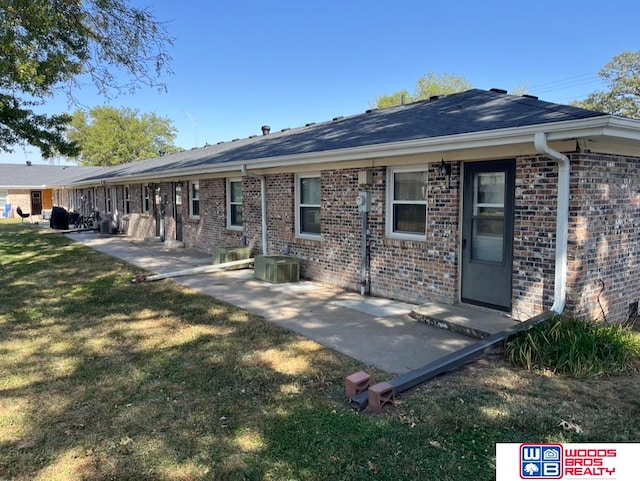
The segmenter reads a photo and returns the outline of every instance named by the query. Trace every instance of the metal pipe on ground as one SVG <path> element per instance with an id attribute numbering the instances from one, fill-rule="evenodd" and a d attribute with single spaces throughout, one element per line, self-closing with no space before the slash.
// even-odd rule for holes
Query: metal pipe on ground
<path id="1" fill-rule="evenodd" d="M 452 370 L 479 356 L 496 348 L 520 332 L 528 329 L 556 315 L 554 311 L 545 311 L 545 312 L 526 321 L 487 337 L 463 349 L 431 362 L 420 368 L 395 377 L 387 382 L 393 386 L 395 394 L 405 391 L 439 375 Z M 365 391 L 349 399 L 350 406 L 359 411 L 365 409 L 368 404 L 368 392 Z"/>
<path id="2" fill-rule="evenodd" d="M 185 269 L 162 274 L 158 274 L 149 276 L 137 276 L 130 281 L 133 283 L 137 283 L 155 281 L 170 278 L 190 275 L 204 273 L 213 273 L 223 271 L 229 268 L 248 267 L 254 262 L 254 258 L 244 259 L 217 264 L 203 266 Z"/>

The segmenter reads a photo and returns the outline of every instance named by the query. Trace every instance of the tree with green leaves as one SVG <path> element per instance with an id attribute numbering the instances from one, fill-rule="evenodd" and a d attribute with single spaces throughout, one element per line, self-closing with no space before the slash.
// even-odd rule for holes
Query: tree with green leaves
<path id="1" fill-rule="evenodd" d="M 110 166 L 162 155 L 180 150 L 174 143 L 177 132 L 170 119 L 151 113 L 140 114 L 137 109 L 123 108 L 118 109 L 107 105 L 93 108 L 86 112 L 80 110 L 75 112 L 69 129 L 66 134 L 68 141 L 78 146 L 82 152 L 75 158 L 81 165 L 94 166 Z"/>
<path id="2" fill-rule="evenodd" d="M 406 90 L 403 90 L 390 94 L 377 97 L 374 104 L 379 108 L 386 108 L 425 99 L 438 95 L 443 95 L 460 92 L 473 88 L 473 86 L 465 77 L 449 74 L 438 74 L 431 72 L 417 80 L 413 95 Z"/>
<path id="3" fill-rule="evenodd" d="M 607 83 L 609 91 L 597 91 L 591 94 L 584 100 L 573 102 L 572 105 L 588 109 L 630 118 L 640 119 L 640 52 L 626 51 L 618 55 L 614 56 L 612 60 L 601 69 L 598 75 Z"/>
<path id="4" fill-rule="evenodd" d="M 0 151 L 12 151 L 12 145 L 28 143 L 39 148 L 44 158 L 59 154 L 71 156 L 78 154 L 78 146 L 63 135 L 72 117 L 67 114 L 51 115 L 41 114 L 34 111 L 54 95 L 66 94 L 73 100 L 73 92 L 84 83 L 91 83 L 101 95 L 107 98 L 145 86 L 165 88 L 159 79 L 168 69 L 170 58 L 166 50 L 172 41 L 164 26 L 155 19 L 149 10 L 130 6 L 127 0 L 0 0 Z"/>

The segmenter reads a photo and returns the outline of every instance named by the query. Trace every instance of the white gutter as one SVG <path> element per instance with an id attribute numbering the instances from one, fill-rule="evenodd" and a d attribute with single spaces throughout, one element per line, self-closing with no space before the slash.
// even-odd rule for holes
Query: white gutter
<path id="1" fill-rule="evenodd" d="M 241 171 L 243 175 L 260 179 L 261 183 L 261 206 L 262 228 L 262 252 L 264 256 L 268 255 L 267 228 L 267 215 L 266 192 L 266 178 L 263 176 L 251 173 L 249 173 L 247 169 L 245 164 L 241 164 Z"/>
<path id="2" fill-rule="evenodd" d="M 566 299 L 567 269 L 568 235 L 569 208 L 570 190 L 570 162 L 567 156 L 550 148 L 547 143 L 547 134 L 543 132 L 536 132 L 534 138 L 534 143 L 536 151 L 558 161 L 558 191 L 557 208 L 556 231 L 556 246 L 554 300 L 551 310 L 558 314 L 562 313 L 565 307 Z"/>

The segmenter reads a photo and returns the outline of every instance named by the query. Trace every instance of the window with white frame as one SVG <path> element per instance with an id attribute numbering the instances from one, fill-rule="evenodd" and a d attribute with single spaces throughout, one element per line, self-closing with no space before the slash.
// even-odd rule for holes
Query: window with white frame
<path id="1" fill-rule="evenodd" d="M 131 213 L 130 206 L 130 190 L 128 185 L 124 187 L 124 210 L 125 214 L 129 214 Z"/>
<path id="2" fill-rule="evenodd" d="M 150 211 L 151 197 L 151 187 L 148 185 L 144 185 L 143 188 L 143 213 L 149 213 Z"/>
<path id="3" fill-rule="evenodd" d="M 112 187 L 107 187 L 106 190 L 106 212 L 111 214 L 112 210 L 113 191 Z"/>
<path id="4" fill-rule="evenodd" d="M 426 240 L 427 202 L 427 171 L 424 166 L 414 167 L 390 168 L 388 172 L 387 197 L 386 234 L 390 237 L 412 240 Z"/>
<path id="5" fill-rule="evenodd" d="M 242 230 L 243 226 L 243 194 L 242 179 L 227 179 L 227 228 L 233 230 Z"/>
<path id="6" fill-rule="evenodd" d="M 200 214 L 199 183 L 200 182 L 197 181 L 189 183 L 189 193 L 190 215 L 193 218 L 199 218 Z"/>
<path id="7" fill-rule="evenodd" d="M 320 214 L 321 208 L 321 179 L 319 174 L 296 175 L 296 235 L 300 237 L 320 238 L 321 230 Z"/>

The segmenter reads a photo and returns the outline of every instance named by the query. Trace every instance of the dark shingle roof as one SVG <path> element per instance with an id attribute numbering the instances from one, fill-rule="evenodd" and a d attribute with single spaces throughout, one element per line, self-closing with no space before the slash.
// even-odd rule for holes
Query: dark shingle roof
<path id="1" fill-rule="evenodd" d="M 249 163 L 263 159 L 290 157 L 292 161 L 299 155 L 366 147 L 413 140 L 445 137 L 460 134 L 529 126 L 557 122 L 585 119 L 606 115 L 601 113 L 564 105 L 551 103 L 525 96 L 513 96 L 498 92 L 473 89 L 463 92 L 439 97 L 402 106 L 378 110 L 374 109 L 358 115 L 337 118 L 331 121 L 313 124 L 294 129 L 287 129 L 264 136 L 257 136 L 166 155 L 161 157 L 128 163 L 86 176 L 83 180 L 89 182 L 100 179 L 170 175 L 185 169 L 204 169 L 233 162 Z"/>
<path id="2" fill-rule="evenodd" d="M 36 188 L 44 189 L 64 185 L 68 185 L 77 180 L 85 177 L 89 175 L 95 175 L 105 171 L 105 168 L 97 167 L 59 166 L 50 165 L 4 164 L 0 163 L 0 188 L 12 188 L 16 189 L 25 188 Z"/>
<path id="3" fill-rule="evenodd" d="M 231 162 L 244 162 L 275 157 L 283 157 L 420 139 L 443 137 L 459 134 L 590 118 L 605 115 L 601 113 L 564 105 L 546 102 L 531 97 L 506 95 L 498 92 L 474 89 L 464 92 L 387 109 L 374 109 L 358 115 L 340 118 L 295 129 L 289 129 L 263 136 L 254 137 L 181 152 L 115 167 L 109 171 L 109 178 L 124 175 L 146 175 Z"/>

